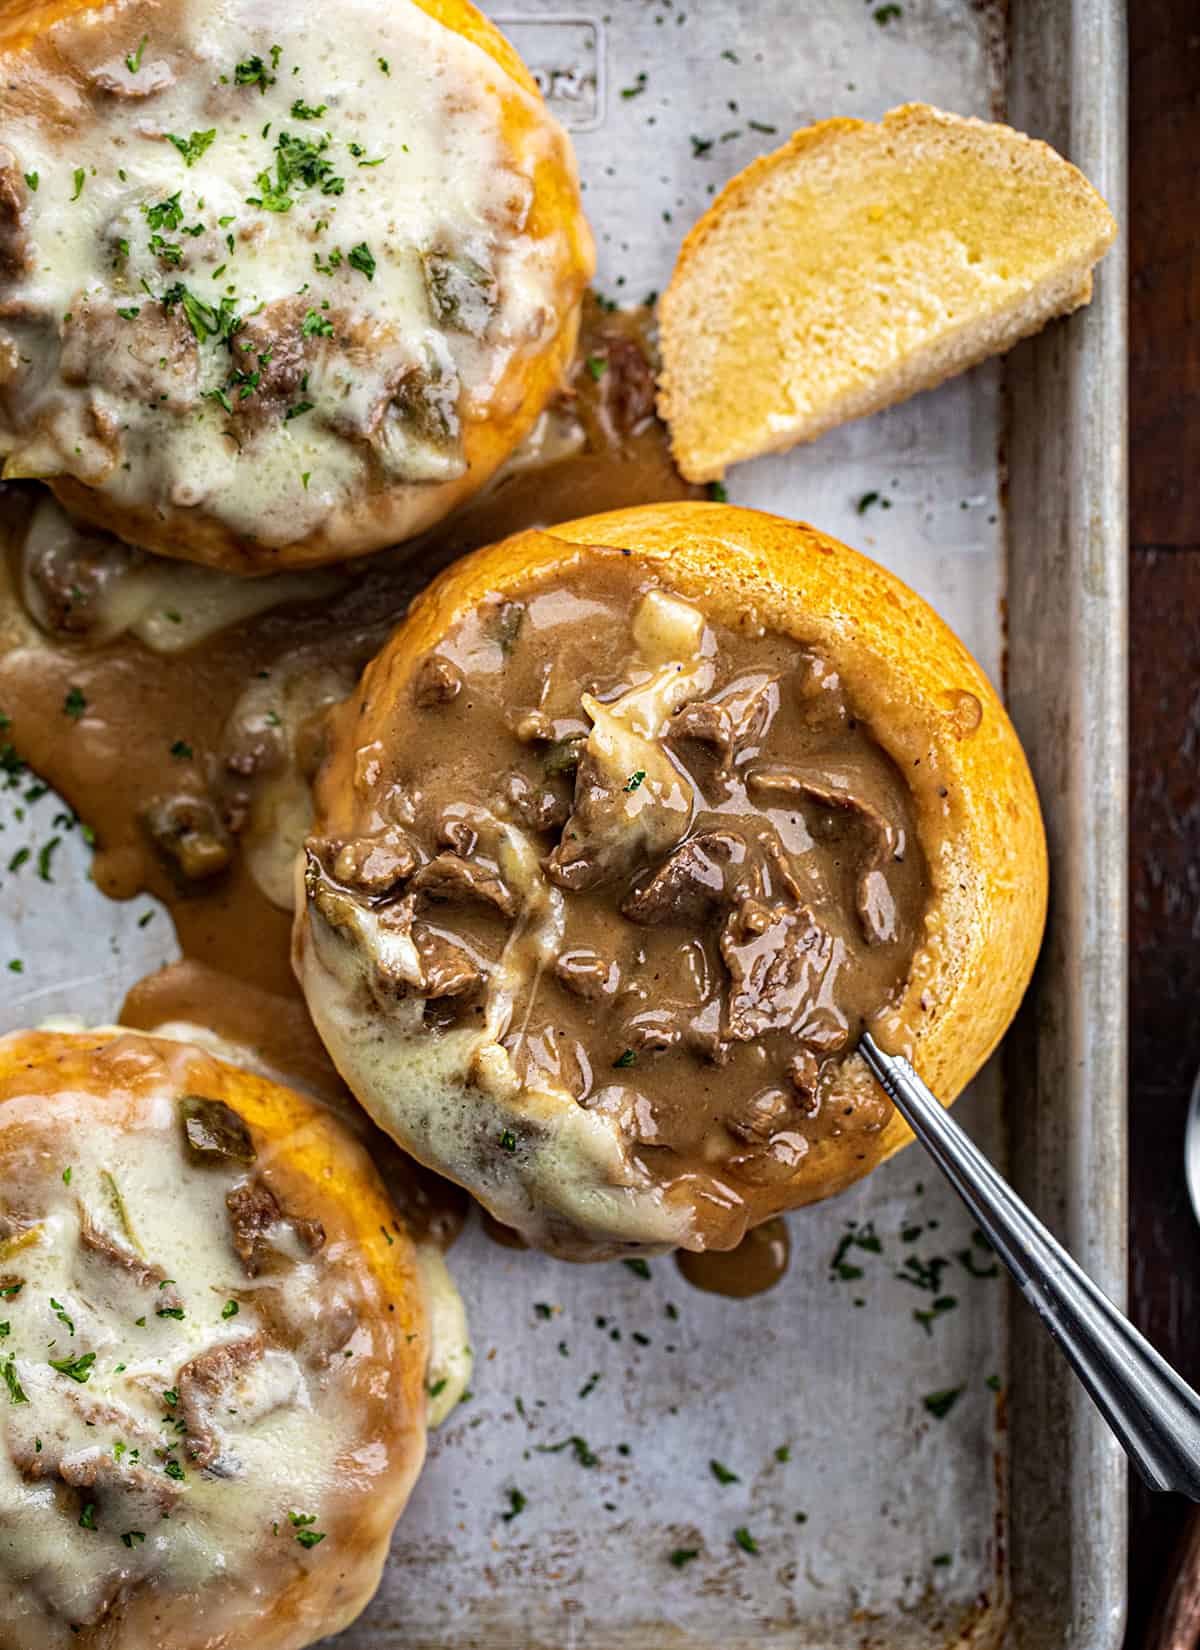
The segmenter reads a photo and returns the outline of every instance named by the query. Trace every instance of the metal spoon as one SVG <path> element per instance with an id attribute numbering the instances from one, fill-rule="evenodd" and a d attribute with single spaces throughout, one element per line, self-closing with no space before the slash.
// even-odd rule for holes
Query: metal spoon
<path id="1" fill-rule="evenodd" d="M 885 1054 L 866 1033 L 858 1046 L 873 1074 L 954 1187 L 1067 1358 L 1145 1483 L 1153 1490 L 1174 1491 L 1200 1502 L 1200 1398 L 1122 1315 L 1017 1196 L 903 1058 Z M 1189 1123 L 1189 1144 L 1195 1144 L 1196 1158 L 1188 1157 L 1189 1185 L 1200 1172 L 1200 1121 L 1195 1098 Z"/>

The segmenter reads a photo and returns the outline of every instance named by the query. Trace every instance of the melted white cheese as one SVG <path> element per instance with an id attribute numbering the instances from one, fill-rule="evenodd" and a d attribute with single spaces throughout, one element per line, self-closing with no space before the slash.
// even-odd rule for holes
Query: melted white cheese
<path id="1" fill-rule="evenodd" d="M 555 152 L 556 128 L 485 52 L 410 4 L 347 0 L 333 13 L 316 0 L 176 0 L 153 14 L 136 72 L 125 65 L 123 37 L 98 71 L 92 27 L 108 27 L 104 10 L 78 12 L 49 30 L 57 50 L 87 77 L 94 96 L 85 115 L 74 82 L 56 78 L 6 108 L 4 140 L 27 179 L 21 227 L 33 251 L 32 268 L 1 283 L 0 357 L 8 361 L 0 439 L 10 476 L 73 476 L 125 505 L 196 509 L 265 546 L 289 543 L 322 526 L 367 489 L 450 479 L 464 470 L 460 422 L 486 416 L 506 366 L 558 329 L 569 253 L 564 232 L 528 233 L 535 166 Z M 280 406 L 250 420 L 264 388 L 291 349 L 304 357 Z M 518 107 L 524 126 L 517 155 L 504 130 L 505 110 Z M 250 324 L 229 342 L 228 315 Z"/>

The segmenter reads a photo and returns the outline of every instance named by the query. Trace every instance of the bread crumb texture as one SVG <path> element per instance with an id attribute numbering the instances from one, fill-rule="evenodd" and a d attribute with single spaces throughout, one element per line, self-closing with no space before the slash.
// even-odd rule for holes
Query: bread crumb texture
<path id="1" fill-rule="evenodd" d="M 670 426 L 676 462 L 691 482 L 718 480 L 730 463 L 790 447 L 940 383 L 1089 301 L 1092 268 L 1112 243 L 1117 227 L 1104 201 L 1078 170 L 1045 144 L 1006 127 L 912 103 L 888 112 L 878 124 L 838 118 L 811 125 L 734 177 L 686 237 L 660 309 L 662 356 L 660 410 Z"/>

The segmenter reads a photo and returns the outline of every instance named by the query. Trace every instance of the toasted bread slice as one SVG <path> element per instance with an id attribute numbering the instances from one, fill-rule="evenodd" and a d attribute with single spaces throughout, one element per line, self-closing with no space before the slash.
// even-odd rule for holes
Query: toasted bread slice
<path id="1" fill-rule="evenodd" d="M 676 462 L 689 481 L 717 480 L 730 463 L 794 445 L 937 384 L 1089 301 L 1092 269 L 1115 237 L 1116 225 L 1104 201 L 1079 172 L 1047 145 L 1005 127 L 911 103 L 891 111 L 877 124 L 835 118 L 799 131 L 780 149 L 758 159 L 730 182 L 687 236 L 660 307 L 661 347 L 660 410 L 670 426 Z"/>

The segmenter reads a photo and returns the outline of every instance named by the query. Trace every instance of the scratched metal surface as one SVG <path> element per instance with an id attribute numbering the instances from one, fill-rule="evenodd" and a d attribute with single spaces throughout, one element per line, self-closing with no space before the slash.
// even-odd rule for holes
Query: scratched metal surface
<path id="1" fill-rule="evenodd" d="M 643 1279 L 620 1264 L 582 1269 L 496 1248 L 473 1228 L 451 1257 L 470 1314 L 477 1364 L 473 1395 L 431 1442 L 429 1464 L 398 1530 L 379 1596 L 337 1650 L 856 1650 L 1006 1644 L 1017 1650 L 1107 1650 L 1119 1640 L 1124 1569 L 1122 1479 L 1114 1450 L 1028 1317 L 1009 1303 L 954 1200 L 912 1151 L 839 1200 L 792 1218 L 792 1270 L 775 1292 L 743 1304 L 695 1293 L 666 1260 Z M 1123 281 L 1120 249 L 1104 267 L 1094 308 L 996 364 L 800 451 L 734 471 L 731 498 L 810 519 L 885 561 L 933 602 L 999 682 L 1007 662 L 1013 710 L 1033 757 L 1049 822 L 1057 889 L 1045 962 L 1010 1051 L 1003 1127 L 998 1062 L 960 1105 L 962 1120 L 1011 1173 L 1119 1298 L 1123 1288 Z M 949 0 L 904 0 L 900 16 L 877 22 L 873 1 L 623 0 L 577 13 L 556 0 L 493 8 L 575 135 L 606 295 L 635 302 L 665 284 L 680 237 L 726 178 L 797 125 L 832 113 L 871 116 L 909 98 L 1014 121 L 1062 145 L 1122 209 L 1122 46 L 1115 0 L 1014 0 L 1007 36 L 1001 9 Z M 111 1018 L 127 985 L 172 954 L 167 918 L 139 926 L 148 901 L 111 906 L 89 885 L 80 833 L 62 827 L 52 890 L 26 872 L 0 882 L 0 935 L 25 972 L 6 975 L 0 1025 L 21 1025 L 56 1011 Z M 45 842 L 57 805 L 51 796 L 17 811 L 11 791 L 0 806 L 3 855 Z M 876 1234 L 844 1251 L 841 1277 L 829 1264 L 848 1234 Z M 914 1315 L 949 1297 L 957 1303 L 924 1324 Z M 940 1420 L 923 1400 L 957 1392 Z M 737 1475 L 720 1484 L 710 1459 Z"/>

